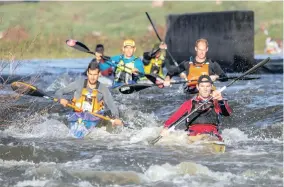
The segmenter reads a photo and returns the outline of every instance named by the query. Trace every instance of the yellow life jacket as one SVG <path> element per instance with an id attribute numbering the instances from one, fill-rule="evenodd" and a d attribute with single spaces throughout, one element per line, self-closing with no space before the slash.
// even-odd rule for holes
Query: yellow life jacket
<path id="1" fill-rule="evenodd" d="M 162 55 L 158 58 L 153 58 L 151 59 L 149 64 L 148 65 L 144 65 L 144 70 L 145 74 L 150 74 L 154 72 L 155 70 L 157 71 L 158 69 L 158 73 L 157 73 L 160 77 L 164 77 L 163 73 L 162 64 L 163 66 L 164 57 Z"/>
<path id="2" fill-rule="evenodd" d="M 87 88 L 87 79 L 84 84 L 84 88 L 82 90 L 80 98 L 77 101 L 76 98 L 73 98 L 72 103 L 80 110 L 74 110 L 77 112 L 87 111 L 96 113 L 103 109 L 104 108 L 104 104 L 103 100 L 99 101 L 98 102 L 97 94 L 98 96 L 98 91 L 97 89 L 99 85 L 99 81 L 97 84 L 96 88 L 91 91 L 93 92 L 90 92 Z"/>
<path id="3" fill-rule="evenodd" d="M 114 80 L 117 82 L 126 82 L 126 84 L 128 80 L 132 80 L 132 70 L 135 66 L 134 63 L 137 58 L 135 58 L 132 62 L 126 63 L 125 64 L 123 60 L 122 57 L 117 65 L 117 67 L 115 71 L 115 76 Z"/>
<path id="4" fill-rule="evenodd" d="M 196 86 L 198 78 L 200 77 L 198 76 L 205 75 L 209 75 L 209 62 L 201 63 L 203 64 L 194 64 L 193 62 L 189 62 L 189 72 L 187 78 L 190 82 L 189 81 L 188 86 Z"/>

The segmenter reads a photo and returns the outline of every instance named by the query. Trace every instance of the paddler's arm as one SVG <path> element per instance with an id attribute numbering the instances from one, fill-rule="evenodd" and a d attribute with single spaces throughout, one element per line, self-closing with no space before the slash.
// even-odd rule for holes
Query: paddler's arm
<path id="1" fill-rule="evenodd" d="M 189 62 L 185 61 L 181 63 L 180 62 L 179 66 L 171 66 L 168 68 L 168 72 L 165 78 L 164 85 L 165 86 L 169 86 L 170 84 L 170 82 L 172 77 L 180 74 L 185 71 L 186 71 L 186 64 Z M 184 74 L 182 78 L 186 78 L 186 75 L 185 77 Z"/>
<path id="2" fill-rule="evenodd" d="M 232 112 L 232 110 L 229 105 L 227 100 L 226 99 L 222 99 L 224 100 L 218 101 L 218 105 L 219 104 L 221 111 L 221 115 L 226 116 L 230 116 Z"/>
<path id="3" fill-rule="evenodd" d="M 84 82 L 84 79 L 78 79 L 76 80 L 65 87 L 60 89 L 55 92 L 55 97 L 57 97 L 62 105 L 66 106 L 68 103 L 69 102 L 65 99 L 62 99 L 62 98 L 64 94 L 70 93 L 73 92 L 77 92 L 75 91 L 80 90 Z M 60 101 L 62 100 L 62 102 Z"/>
<path id="4" fill-rule="evenodd" d="M 218 90 L 214 90 L 212 93 L 212 97 L 218 101 L 218 103 L 220 110 L 219 114 L 225 116 L 230 116 L 232 112 L 232 110 L 229 105 L 227 99 L 224 99 L 222 96 L 220 91 Z"/>
<path id="5" fill-rule="evenodd" d="M 171 126 L 188 113 L 191 108 L 192 102 L 193 101 L 189 100 L 185 102 L 184 102 L 176 112 L 170 116 L 170 117 L 166 122 L 165 120 L 164 127 L 165 128 L 169 128 Z"/>
<path id="6" fill-rule="evenodd" d="M 151 59 L 150 52 L 144 52 L 143 55 L 143 64 L 146 65 L 144 66 L 149 65 Z"/>
<path id="7" fill-rule="evenodd" d="M 108 57 L 107 58 L 104 62 L 104 65 L 105 69 L 111 68 L 114 67 L 115 69 L 117 62 L 118 64 L 119 58 L 120 55 L 116 56 Z M 99 53 L 95 53 L 96 57 L 96 59 L 100 61 L 101 57 L 101 54 Z"/>
<path id="8" fill-rule="evenodd" d="M 144 65 L 140 58 L 137 58 L 134 63 L 134 70 L 132 71 L 134 76 L 134 81 L 136 81 L 140 78 L 143 77 L 144 72 L 145 74 L 144 69 Z M 141 73 L 137 73 L 137 71 L 139 72 Z"/>
<path id="9" fill-rule="evenodd" d="M 168 129 L 177 122 L 184 116 L 187 115 L 190 109 L 192 104 L 191 105 L 192 101 L 190 100 L 185 102 L 184 102 L 176 112 L 170 116 L 170 117 L 166 122 L 165 120 L 164 127 L 161 132 L 160 135 L 163 136 L 167 136 L 169 132 Z"/>
<path id="10" fill-rule="evenodd" d="M 215 74 L 215 78 L 212 79 L 214 82 L 217 78 L 219 79 L 219 81 L 223 82 L 228 81 L 228 78 L 224 71 L 223 71 L 221 67 L 217 62 L 212 62 L 214 63 L 210 63 L 210 67 L 211 71 L 213 74 L 214 76 Z M 213 75 L 210 75 L 211 79 L 212 77 L 211 76 Z M 213 79 L 214 79 L 215 79 L 214 81 Z"/>
<path id="11" fill-rule="evenodd" d="M 100 84 L 100 92 L 102 93 L 104 102 L 109 110 L 111 111 L 113 117 L 118 118 L 119 118 L 119 113 L 118 109 L 114 103 L 113 97 L 112 96 L 108 88 L 102 84 Z"/>
<path id="12" fill-rule="evenodd" d="M 119 119 L 119 113 L 118 109 L 114 103 L 114 102 L 113 98 L 108 88 L 105 86 L 101 84 L 100 85 L 100 91 L 103 95 L 104 102 L 105 104 L 111 112 L 112 113 L 112 117 L 114 118 L 112 121 L 112 125 L 115 126 L 124 125 L 123 121 Z"/>

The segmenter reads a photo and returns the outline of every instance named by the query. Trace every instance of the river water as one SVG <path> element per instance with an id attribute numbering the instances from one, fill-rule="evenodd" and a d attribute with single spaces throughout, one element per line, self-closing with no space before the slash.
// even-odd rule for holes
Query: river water
<path id="1" fill-rule="evenodd" d="M 154 87 L 129 95 L 124 95 L 114 91 L 114 97 L 124 120 L 128 122 L 135 129 L 119 128 L 110 134 L 103 129 L 97 129 L 84 140 L 73 139 L 69 134 L 63 120 L 64 114 L 69 110 L 42 98 L 36 98 L 29 96 L 20 97 L 2 106 L 2 126 L 0 148 L 0 186 L 35 187 L 41 186 L 48 187 L 80 186 L 84 187 L 99 186 L 152 186 L 162 187 L 213 186 L 283 186 L 283 74 L 261 74 L 259 80 L 239 81 L 224 91 L 234 112 L 231 117 L 224 118 L 221 127 L 223 137 L 227 146 L 225 154 L 217 154 L 204 151 L 199 145 L 186 145 L 186 135 L 180 131 L 165 137 L 152 147 L 147 142 L 158 135 L 163 123 L 188 97 L 183 94 L 181 85 L 175 85 L 170 88 L 161 89 Z M 90 59 L 66 59 L 62 60 L 42 60 L 22 61 L 13 73 L 17 75 L 24 75 L 32 78 L 32 82 L 42 90 L 51 91 L 73 80 L 77 73 L 83 72 Z M 8 83 L 1 91 L 2 97 L 13 93 Z M 12 65 L 3 69 L 6 73 L 13 69 Z M 226 84 L 217 82 L 215 86 L 219 88 Z"/>

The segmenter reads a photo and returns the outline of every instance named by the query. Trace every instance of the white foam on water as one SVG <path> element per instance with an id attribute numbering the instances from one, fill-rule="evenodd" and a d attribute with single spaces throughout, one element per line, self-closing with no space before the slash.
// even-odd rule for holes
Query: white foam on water
<path id="1" fill-rule="evenodd" d="M 232 128 L 230 129 L 224 129 L 222 132 L 222 136 L 224 140 L 224 141 L 227 145 L 231 145 L 237 143 L 237 142 L 241 142 L 250 140 L 246 134 L 242 131 L 237 128 Z"/>
<path id="2" fill-rule="evenodd" d="M 143 142 L 151 138 L 151 139 L 157 136 L 157 135 L 160 131 L 160 128 L 156 128 L 144 127 L 131 137 L 129 141 L 131 144 L 141 142 Z"/>
<path id="3" fill-rule="evenodd" d="M 40 166 L 38 165 L 45 166 L 56 165 L 56 163 L 54 162 L 45 162 L 35 163 L 32 161 L 28 161 L 22 160 L 18 161 L 14 160 L 4 160 L 0 159 L 0 167 L 7 168 L 17 167 L 20 166 Z"/>
<path id="4" fill-rule="evenodd" d="M 90 182 L 86 181 L 81 181 L 80 182 L 79 181 L 77 185 L 79 186 L 77 187 L 94 187 Z"/>
<path id="5" fill-rule="evenodd" d="M 177 165 L 173 165 L 166 163 L 162 165 L 153 165 L 148 168 L 144 174 L 144 175 L 143 179 L 149 183 L 149 182 L 166 181 L 185 186 L 189 184 L 193 184 L 195 183 L 199 185 L 202 184 L 202 180 L 204 180 L 204 182 L 208 184 L 212 184 L 212 181 L 219 184 L 221 183 L 225 183 L 230 184 L 230 180 L 235 177 L 237 177 L 235 175 L 229 172 L 215 172 L 211 171 L 208 167 L 192 162 L 181 162 L 181 163 Z"/>
<path id="6" fill-rule="evenodd" d="M 45 186 L 46 183 L 48 183 L 48 180 L 37 180 L 33 179 L 35 180 L 27 180 L 16 182 L 18 183 L 14 186 L 17 187 L 41 187 Z"/>
<path id="7" fill-rule="evenodd" d="M 95 156 L 89 159 L 80 160 L 70 161 L 69 161 L 65 163 L 60 164 L 63 168 L 78 169 L 88 169 L 94 167 L 94 165 L 96 165 L 101 162 L 102 158 L 102 156 L 100 155 L 95 155 Z"/>
<path id="8" fill-rule="evenodd" d="M 14 137 L 21 138 L 39 138 L 56 139 L 65 138 L 69 136 L 69 130 L 66 126 L 66 125 L 59 121 L 54 119 L 48 119 L 45 117 L 41 116 L 38 117 L 42 119 L 40 120 L 35 122 L 31 121 L 23 125 L 24 124 L 17 126 L 18 125 L 9 126 L 4 132 Z"/>

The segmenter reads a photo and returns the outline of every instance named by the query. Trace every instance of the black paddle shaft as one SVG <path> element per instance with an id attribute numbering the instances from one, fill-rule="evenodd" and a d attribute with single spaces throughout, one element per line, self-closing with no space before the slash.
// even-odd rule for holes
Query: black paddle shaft
<path id="1" fill-rule="evenodd" d="M 146 12 L 145 12 L 147 17 L 151 24 L 155 32 L 157 37 L 158 37 L 159 41 L 162 42 L 162 40 L 159 35 L 157 31 L 155 26 L 154 25 L 154 24 L 151 19 L 149 14 Z M 173 57 L 170 52 L 166 49 L 166 51 L 174 63 L 176 67 L 177 65 L 178 67 L 178 63 L 177 62 Z"/>

